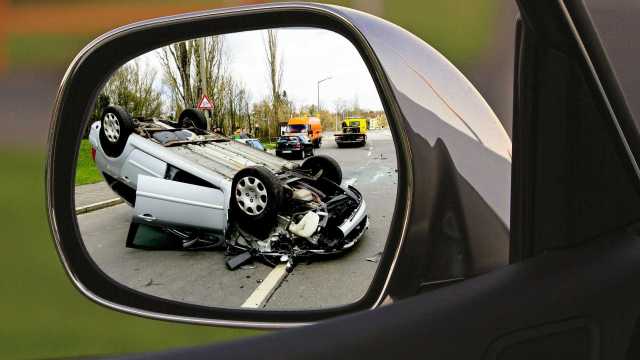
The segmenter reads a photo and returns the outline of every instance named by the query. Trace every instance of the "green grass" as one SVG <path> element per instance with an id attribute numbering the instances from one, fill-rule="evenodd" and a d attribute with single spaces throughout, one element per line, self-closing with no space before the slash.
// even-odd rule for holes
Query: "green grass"
<path id="1" fill-rule="evenodd" d="M 91 153 L 91 145 L 88 139 L 83 139 L 81 143 L 76 170 L 75 185 L 82 185 L 96 183 L 104 180 L 96 166 L 92 158 Z"/>
<path id="2" fill-rule="evenodd" d="M 263 146 L 268 150 L 272 150 L 276 149 L 277 145 L 277 143 L 265 143 L 267 142 L 263 143 Z"/>
<path id="3" fill-rule="evenodd" d="M 259 333 L 252 331 L 179 324 L 142 318 L 117 312 L 93 303 L 78 292 L 65 274 L 52 242 L 46 218 L 44 194 L 44 154 L 40 152 L 0 149 L 0 161 L 9 171 L 4 171 L 0 177 L 0 198 L 3 204 L 0 208 L 0 226 L 2 230 L 2 260 L 0 264 L 0 316 L 2 323 L 0 330 L 0 359 L 60 358 L 151 351 L 224 341 Z"/>

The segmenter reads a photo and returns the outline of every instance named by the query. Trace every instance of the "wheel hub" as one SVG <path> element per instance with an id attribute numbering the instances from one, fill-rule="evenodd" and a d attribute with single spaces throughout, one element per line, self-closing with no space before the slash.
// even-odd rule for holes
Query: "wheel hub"
<path id="1" fill-rule="evenodd" d="M 258 215 L 263 212 L 267 204 L 268 199 L 266 187 L 264 185 L 260 180 L 252 176 L 246 176 L 239 180 L 236 186 L 236 201 L 240 209 L 247 214 L 253 216 Z"/>
<path id="2" fill-rule="evenodd" d="M 104 127 L 104 132 L 106 136 L 108 141 L 115 144 L 118 140 L 120 135 L 120 128 L 119 121 L 116 116 L 112 113 L 107 113 L 104 117 L 103 125 Z"/>

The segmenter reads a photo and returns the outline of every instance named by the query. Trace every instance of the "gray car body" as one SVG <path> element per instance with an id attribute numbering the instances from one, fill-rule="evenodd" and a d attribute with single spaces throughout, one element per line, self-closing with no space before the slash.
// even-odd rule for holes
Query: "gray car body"
<path id="1" fill-rule="evenodd" d="M 136 190 L 135 215 L 136 220 L 151 225 L 171 225 L 203 228 L 213 232 L 225 233 L 228 225 L 228 214 L 232 179 L 236 172 L 248 166 L 264 166 L 275 174 L 295 169 L 300 165 L 287 161 L 233 140 L 197 145 L 187 144 L 167 147 L 134 133 L 130 135 L 122 153 L 116 157 L 107 156 L 101 146 L 99 137 L 100 121 L 91 125 L 89 140 L 96 151 L 95 162 L 100 171 Z M 204 187 L 165 179 L 165 175 L 170 165 L 210 183 L 214 187 Z M 362 220 L 366 213 L 366 206 L 363 200 L 360 211 L 355 214 L 361 219 L 348 220 L 347 222 Z M 170 127 L 157 121 L 156 125 Z"/>

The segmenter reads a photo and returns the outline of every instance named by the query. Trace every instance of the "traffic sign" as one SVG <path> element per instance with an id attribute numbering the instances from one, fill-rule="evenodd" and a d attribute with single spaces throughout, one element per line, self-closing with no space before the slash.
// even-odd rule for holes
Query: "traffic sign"
<path id="1" fill-rule="evenodd" d="M 213 108 L 213 104 L 212 103 L 206 95 L 203 95 L 200 101 L 197 106 L 198 109 L 211 109 Z"/>

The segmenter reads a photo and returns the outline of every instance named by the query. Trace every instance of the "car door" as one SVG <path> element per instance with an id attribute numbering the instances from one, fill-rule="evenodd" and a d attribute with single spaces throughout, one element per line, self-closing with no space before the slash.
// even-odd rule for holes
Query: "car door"
<path id="1" fill-rule="evenodd" d="M 625 98 L 582 1 L 520 1 L 521 20 L 518 25 L 515 76 L 513 172 L 510 265 L 376 310 L 343 317 L 316 325 L 223 345 L 152 354 L 148 358 L 233 359 L 265 358 L 284 359 L 422 358 L 443 359 L 637 359 L 640 355 L 640 242 L 637 224 L 640 219 L 640 191 L 637 160 L 640 150 L 640 131 L 629 110 Z"/>
<path id="2" fill-rule="evenodd" d="M 138 221 L 149 225 L 162 226 L 166 225 L 190 228 L 203 228 L 214 232 L 223 233 L 227 222 L 225 197 L 223 192 L 219 189 L 211 187 L 207 187 L 143 175 L 139 175 L 136 194 L 135 211 L 135 216 Z"/>

